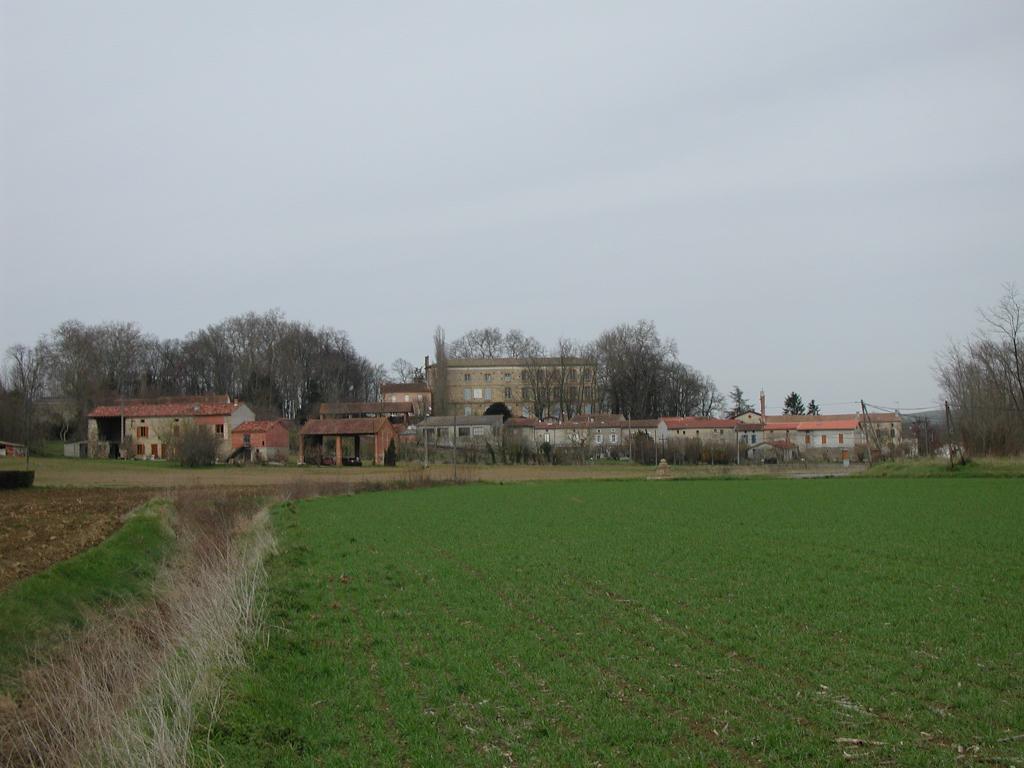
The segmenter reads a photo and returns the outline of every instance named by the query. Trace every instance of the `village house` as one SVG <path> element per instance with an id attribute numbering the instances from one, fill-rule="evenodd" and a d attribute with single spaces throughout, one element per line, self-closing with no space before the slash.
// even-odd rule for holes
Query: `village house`
<path id="1" fill-rule="evenodd" d="M 426 382 L 405 382 L 403 383 L 390 383 L 382 384 L 380 388 L 382 401 L 386 403 L 407 403 L 413 405 L 413 415 L 418 418 L 422 418 L 431 414 L 432 410 L 432 393 Z"/>
<path id="2" fill-rule="evenodd" d="M 736 439 L 736 429 L 738 422 L 732 419 L 719 419 L 688 416 L 689 417 L 663 417 L 658 421 L 657 432 L 658 439 L 663 441 L 673 439 L 699 439 L 705 441 L 710 441 L 734 443 Z"/>
<path id="3" fill-rule="evenodd" d="M 532 419 L 525 417 L 512 417 L 505 425 L 507 439 L 515 441 L 532 452 L 543 450 L 545 445 L 551 450 L 566 449 L 579 449 L 590 455 L 606 455 L 623 445 L 627 437 L 627 420 L 619 414 L 586 414 L 562 421 Z"/>
<path id="4" fill-rule="evenodd" d="M 459 416 L 430 416 L 416 424 L 416 439 L 418 443 L 441 447 L 451 447 L 454 441 L 458 445 L 497 443 L 503 439 L 504 416 L 500 415 Z"/>
<path id="5" fill-rule="evenodd" d="M 231 436 L 232 452 L 231 457 L 256 462 L 286 462 L 289 454 L 289 432 L 286 422 L 279 420 L 246 421 L 232 429 Z"/>
<path id="6" fill-rule="evenodd" d="M 658 430 L 660 423 L 660 419 L 627 419 L 626 423 L 623 428 L 623 436 L 628 435 L 632 437 L 639 436 L 647 437 L 653 439 L 657 439 Z"/>
<path id="7" fill-rule="evenodd" d="M 217 457 L 224 460 L 232 450 L 231 434 L 235 426 L 255 419 L 253 411 L 245 404 L 224 395 L 209 395 L 183 398 L 164 398 L 156 400 L 128 400 L 123 403 L 98 406 L 87 414 L 89 453 L 91 457 L 114 458 L 165 459 L 169 457 L 171 446 L 186 424 L 200 425 L 209 428 L 217 438 Z"/>

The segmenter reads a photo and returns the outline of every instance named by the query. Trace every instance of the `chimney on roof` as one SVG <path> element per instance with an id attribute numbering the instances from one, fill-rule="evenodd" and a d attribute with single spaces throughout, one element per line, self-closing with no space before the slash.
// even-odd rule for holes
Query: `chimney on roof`
<path id="1" fill-rule="evenodd" d="M 425 355 L 424 360 L 424 373 L 427 373 L 426 372 L 429 367 L 429 355 Z"/>
<path id="2" fill-rule="evenodd" d="M 766 414 L 765 399 L 765 394 L 762 389 L 760 392 L 760 413 L 762 420 L 764 419 Z"/>

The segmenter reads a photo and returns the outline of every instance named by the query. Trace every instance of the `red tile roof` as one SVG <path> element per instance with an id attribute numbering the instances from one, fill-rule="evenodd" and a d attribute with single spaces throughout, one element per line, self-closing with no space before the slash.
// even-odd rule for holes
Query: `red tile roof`
<path id="1" fill-rule="evenodd" d="M 88 413 L 88 418 L 106 418 L 123 416 L 127 418 L 162 417 L 221 416 L 230 416 L 241 404 L 230 403 L 190 402 L 158 403 L 136 403 L 130 403 L 98 406 Z"/>
<path id="2" fill-rule="evenodd" d="M 355 435 L 374 434 L 389 425 L 388 419 L 382 417 L 370 418 L 322 419 L 311 419 L 301 428 L 300 433 L 305 436 L 312 435 Z"/>
<path id="3" fill-rule="evenodd" d="M 264 433 L 268 432 L 277 425 L 285 426 L 283 420 L 261 420 L 259 421 L 250 421 L 244 422 L 233 428 L 232 432 L 241 433 Z"/>

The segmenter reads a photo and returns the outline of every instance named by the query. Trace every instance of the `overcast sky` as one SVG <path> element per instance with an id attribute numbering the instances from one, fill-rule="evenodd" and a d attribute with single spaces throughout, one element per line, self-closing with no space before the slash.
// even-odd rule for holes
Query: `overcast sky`
<path id="1" fill-rule="evenodd" d="M 178 336 L 231 314 L 279 307 L 292 319 L 344 328 L 364 355 L 385 365 L 398 356 L 421 361 L 439 323 L 452 339 L 474 326 L 518 327 L 550 344 L 561 335 L 587 340 L 616 323 L 648 318 L 678 343 L 681 359 L 712 375 L 721 388 L 766 389 L 773 407 L 792 389 L 827 404 L 854 400 L 925 407 L 938 397 L 931 370 L 937 350 L 977 325 L 976 307 L 995 302 L 1005 281 L 1024 283 L 1024 2 L 618 2 L 185 2 L 0 0 L 0 347 L 32 341 L 62 320 L 131 320 L 160 337 Z"/>

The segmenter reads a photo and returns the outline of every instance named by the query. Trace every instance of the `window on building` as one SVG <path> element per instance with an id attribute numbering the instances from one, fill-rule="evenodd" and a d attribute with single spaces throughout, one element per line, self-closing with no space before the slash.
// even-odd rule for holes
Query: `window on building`
<path id="1" fill-rule="evenodd" d="M 838 444 L 843 444 L 844 442 L 844 436 L 841 432 L 838 436 Z"/>
<path id="2" fill-rule="evenodd" d="M 139 426 L 136 431 L 138 438 L 147 438 L 149 435 L 149 430 L 148 426 Z"/>
<path id="3" fill-rule="evenodd" d="M 577 377 L 577 373 L 576 369 L 570 369 L 568 372 L 568 380 L 574 382 L 575 382 Z"/>
<path id="4" fill-rule="evenodd" d="M 463 389 L 463 400 L 467 400 L 471 399 L 472 393 L 471 389 L 467 388 Z"/>
<path id="5" fill-rule="evenodd" d="M 492 374 L 488 373 L 484 373 L 484 381 L 489 383 L 492 379 Z"/>
<path id="6" fill-rule="evenodd" d="M 526 400 L 530 398 L 531 394 L 531 390 L 527 387 L 523 387 L 522 392 L 522 399 Z"/>
<path id="7" fill-rule="evenodd" d="M 151 456 L 158 457 L 159 453 L 159 445 L 156 443 L 151 443 Z"/>
<path id="8" fill-rule="evenodd" d="M 215 434 L 220 437 L 223 438 L 225 434 L 225 426 L 223 423 L 215 424 Z"/>
<path id="9" fill-rule="evenodd" d="M 511 382 L 512 380 L 512 373 L 510 372 L 505 372 L 503 375 L 503 380 L 507 382 Z"/>
<path id="10" fill-rule="evenodd" d="M 404 401 L 406 402 L 410 402 L 410 397 L 407 393 L 404 397 Z"/>
<path id="11" fill-rule="evenodd" d="M 146 455 L 145 454 L 145 446 L 141 443 L 136 445 L 136 454 L 142 456 Z"/>
<path id="12" fill-rule="evenodd" d="M 614 432 L 612 432 L 609 436 L 609 442 L 613 444 L 618 443 L 618 434 Z"/>
<path id="13" fill-rule="evenodd" d="M 476 437 L 485 435 L 485 426 L 472 426 L 472 434 Z"/>
<path id="14" fill-rule="evenodd" d="M 464 416 L 471 416 L 472 414 L 472 407 L 468 405 L 467 405 L 465 406 L 464 407 Z"/>
<path id="15" fill-rule="evenodd" d="M 521 380 L 525 382 L 528 378 L 528 371 L 524 369 L 521 373 Z"/>
<path id="16" fill-rule="evenodd" d="M 550 443 L 551 441 L 551 434 L 549 431 L 545 431 L 544 436 L 544 442 L 546 443 Z"/>
<path id="17" fill-rule="evenodd" d="M 827 435 L 822 435 L 821 438 L 821 444 L 823 445 L 827 444 Z"/>
<path id="18" fill-rule="evenodd" d="M 504 396 L 506 400 L 508 400 L 512 398 L 512 388 L 508 387 L 504 387 Z"/>
<path id="19" fill-rule="evenodd" d="M 521 410 L 523 418 L 528 418 L 530 415 L 530 409 L 528 405 L 524 405 Z"/>
<path id="20" fill-rule="evenodd" d="M 750 444 L 755 446 L 756 442 L 756 433 L 751 433 L 750 436 Z"/>
<path id="21" fill-rule="evenodd" d="M 490 388 L 485 388 L 484 390 L 484 394 L 483 396 L 485 400 L 491 400 L 492 398 L 492 389 Z"/>
<path id="22" fill-rule="evenodd" d="M 471 374 L 467 373 L 465 373 L 463 378 L 464 382 L 470 382 L 471 380 Z"/>
<path id="23" fill-rule="evenodd" d="M 603 442 L 603 435 L 599 433 L 598 432 L 595 436 L 595 443 L 598 444 L 602 444 Z"/>
<path id="24" fill-rule="evenodd" d="M 473 388 L 473 399 L 483 399 L 483 390 L 480 388 Z"/>
<path id="25" fill-rule="evenodd" d="M 461 425 L 458 429 L 458 437 L 470 437 L 470 427 L 461 427 Z"/>
<path id="26" fill-rule="evenodd" d="M 806 433 L 808 434 L 805 434 L 805 445 L 809 445 L 811 442 L 811 437 L 810 433 Z"/>

